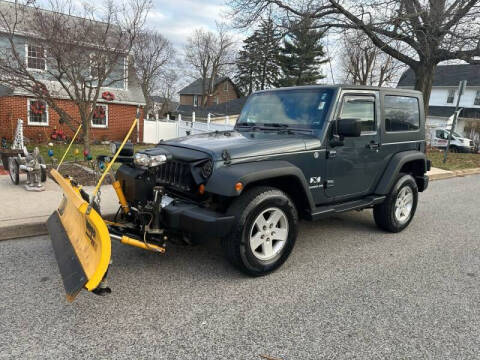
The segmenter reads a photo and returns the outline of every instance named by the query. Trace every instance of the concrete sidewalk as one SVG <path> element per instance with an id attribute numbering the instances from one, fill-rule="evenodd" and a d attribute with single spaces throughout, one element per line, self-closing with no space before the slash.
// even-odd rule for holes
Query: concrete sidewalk
<path id="1" fill-rule="evenodd" d="M 46 190 L 42 192 L 29 192 L 24 189 L 26 175 L 21 175 L 19 185 L 13 185 L 8 175 L 0 175 L 0 197 L 3 210 L 0 214 L 0 240 L 22 237 L 42 235 L 47 233 L 45 222 L 54 210 L 56 210 L 62 198 L 62 192 L 59 186 L 50 179 L 44 184 Z M 119 207 L 115 192 L 112 187 L 108 185 L 101 188 L 101 209 L 103 214 L 108 215 L 115 213 Z M 83 187 L 87 193 L 91 193 L 94 187 L 92 186 Z"/>

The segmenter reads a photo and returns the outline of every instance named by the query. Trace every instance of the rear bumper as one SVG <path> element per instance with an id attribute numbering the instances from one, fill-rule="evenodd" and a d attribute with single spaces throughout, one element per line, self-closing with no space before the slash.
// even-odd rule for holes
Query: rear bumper
<path id="1" fill-rule="evenodd" d="M 162 215 L 162 221 L 167 230 L 171 230 L 179 232 L 192 234 L 207 238 L 221 238 L 228 234 L 231 230 L 235 217 L 223 214 L 206 209 L 194 204 L 174 203 L 163 208 Z"/>
<path id="2" fill-rule="evenodd" d="M 419 192 L 423 192 L 424 191 L 428 188 L 429 182 L 429 177 L 426 175 L 422 175 L 424 176 L 416 176 L 415 178 Z"/>

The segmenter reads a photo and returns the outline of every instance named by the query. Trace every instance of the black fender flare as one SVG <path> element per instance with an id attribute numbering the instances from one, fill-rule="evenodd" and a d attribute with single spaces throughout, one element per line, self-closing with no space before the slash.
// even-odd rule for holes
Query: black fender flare
<path id="1" fill-rule="evenodd" d="M 427 161 L 426 156 L 423 152 L 412 150 L 401 152 L 396 154 L 391 158 L 387 167 L 379 181 L 375 190 L 375 194 L 381 195 L 385 195 L 389 193 L 402 167 L 406 164 L 410 162 L 415 161 L 422 160 L 424 165 L 423 173 L 427 172 Z"/>
<path id="2" fill-rule="evenodd" d="M 239 196 L 241 192 L 235 191 L 235 184 L 241 182 L 244 188 L 253 183 L 261 180 L 265 180 L 279 177 L 290 176 L 295 177 L 301 185 L 303 191 L 308 201 L 310 208 L 314 208 L 314 202 L 308 184 L 302 171 L 296 166 L 286 161 L 276 160 L 270 161 L 263 161 L 234 164 L 216 169 L 206 184 L 205 190 L 208 192 L 228 197 L 234 197 Z"/>

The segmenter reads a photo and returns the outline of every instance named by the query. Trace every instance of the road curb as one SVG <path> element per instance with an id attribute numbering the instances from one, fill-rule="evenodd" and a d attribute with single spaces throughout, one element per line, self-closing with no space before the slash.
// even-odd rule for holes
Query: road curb
<path id="1" fill-rule="evenodd" d="M 446 171 L 441 173 L 428 175 L 431 181 L 447 179 L 457 177 L 463 177 L 469 175 L 480 174 L 480 168 L 470 168 L 472 169 L 467 169 L 450 171 Z"/>
<path id="2" fill-rule="evenodd" d="M 48 233 L 47 229 L 46 224 L 48 217 L 46 217 L 40 221 L 38 220 L 33 222 L 17 224 L 0 227 L 0 241 L 5 240 L 9 240 L 28 237 L 47 235 Z M 116 214 L 109 214 L 103 217 L 108 220 L 112 220 Z"/>
<path id="3" fill-rule="evenodd" d="M 18 238 L 30 237 L 35 236 L 39 236 L 47 234 L 46 221 L 36 222 L 27 223 L 19 225 L 13 225 L 2 227 L 0 229 L 0 240 L 8 240 Z"/>

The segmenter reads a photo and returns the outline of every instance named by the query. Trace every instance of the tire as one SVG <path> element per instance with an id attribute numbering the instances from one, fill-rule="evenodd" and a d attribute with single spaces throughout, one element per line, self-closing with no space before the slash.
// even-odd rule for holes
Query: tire
<path id="1" fill-rule="evenodd" d="M 41 182 L 46 182 L 47 178 L 47 169 L 42 167 L 41 170 Z M 45 162 L 43 156 L 39 156 L 39 160 L 40 164 L 45 164 Z"/>
<path id="2" fill-rule="evenodd" d="M 414 217 L 418 201 L 418 187 L 412 175 L 400 173 L 392 189 L 383 203 L 374 206 L 373 212 L 375 221 L 378 227 L 389 232 L 396 233 L 401 231 L 407 227 Z"/>
<path id="3" fill-rule="evenodd" d="M 265 275 L 277 269 L 286 261 L 294 246 L 298 231 L 298 216 L 297 211 L 292 201 L 284 192 L 272 187 L 261 186 L 248 190 L 232 203 L 227 213 L 235 216 L 235 221 L 230 234 L 222 239 L 222 246 L 229 262 L 241 271 L 251 276 L 260 276 Z M 275 217 L 275 224 L 269 222 L 271 216 Z M 264 227 L 260 231 L 259 223 L 265 223 Z"/>
<path id="4" fill-rule="evenodd" d="M 13 157 L 11 157 L 8 159 L 9 163 L 9 173 L 11 180 L 14 185 L 18 185 L 19 183 L 19 171 L 20 173 L 19 165 L 15 158 Z"/>

